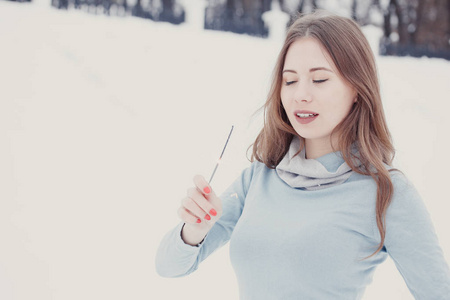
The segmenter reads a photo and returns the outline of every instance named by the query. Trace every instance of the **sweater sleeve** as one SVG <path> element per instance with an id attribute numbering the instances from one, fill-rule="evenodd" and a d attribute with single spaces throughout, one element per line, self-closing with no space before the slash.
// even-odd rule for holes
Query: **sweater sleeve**
<path id="1" fill-rule="evenodd" d="M 185 222 L 181 222 L 166 234 L 160 243 L 155 260 L 156 272 L 163 277 L 183 277 L 193 272 L 198 269 L 200 263 L 219 248 L 226 244 L 230 239 L 235 226 L 241 215 L 243 209 L 248 188 L 252 178 L 255 164 L 254 162 L 251 166 L 244 170 L 241 174 L 226 190 L 220 197 L 222 204 L 222 215 L 209 231 L 202 242 L 195 246 L 187 244 L 181 239 L 181 232 Z"/>
<path id="2" fill-rule="evenodd" d="M 415 298 L 421 300 L 446 300 L 450 299 L 450 272 L 449 267 L 445 259 L 428 211 L 418 192 L 409 180 L 402 174 L 397 174 L 392 177 L 394 186 L 394 192 L 391 204 L 387 209 L 386 218 L 386 233 L 384 246 L 387 252 L 392 259 L 410 291 Z"/>

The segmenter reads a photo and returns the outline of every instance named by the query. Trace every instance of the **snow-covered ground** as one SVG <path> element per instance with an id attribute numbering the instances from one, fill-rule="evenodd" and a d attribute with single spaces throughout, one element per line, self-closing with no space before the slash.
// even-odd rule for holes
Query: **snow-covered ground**
<path id="1" fill-rule="evenodd" d="M 17 300 L 124 299 L 238 299 L 237 283 L 228 256 L 228 244 L 206 259 L 196 272 L 187 277 L 175 279 L 160 278 L 155 272 L 154 257 L 162 236 L 179 222 L 176 211 L 195 173 L 210 176 L 232 124 L 235 130 L 213 182 L 213 188 L 220 194 L 249 163 L 245 153 L 261 126 L 261 115 L 251 116 L 263 102 L 268 90 L 272 68 L 280 45 L 276 42 L 229 33 L 209 31 L 196 32 L 189 28 L 139 19 L 97 16 L 74 10 L 59 11 L 43 4 L 0 2 L 0 287 L 0 298 Z M 397 151 L 395 165 L 406 173 L 422 195 L 431 215 L 446 258 L 450 261 L 449 204 L 447 171 L 450 167 L 449 144 L 450 119 L 448 113 L 450 62 L 441 59 L 377 57 L 386 113 Z M 367 289 L 364 299 L 414 299 L 389 257 L 376 271 L 374 281 Z M 373 40 L 378 31 L 368 28 L 369 39 Z"/>

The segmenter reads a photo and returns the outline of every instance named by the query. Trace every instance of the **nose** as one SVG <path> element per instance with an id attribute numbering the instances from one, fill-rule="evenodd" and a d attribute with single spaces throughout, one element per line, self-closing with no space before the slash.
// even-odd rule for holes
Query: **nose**
<path id="1" fill-rule="evenodd" d="M 307 85 L 307 82 L 299 82 L 297 85 L 297 87 L 294 94 L 294 98 L 295 102 L 311 102 L 312 100 L 312 96 Z"/>

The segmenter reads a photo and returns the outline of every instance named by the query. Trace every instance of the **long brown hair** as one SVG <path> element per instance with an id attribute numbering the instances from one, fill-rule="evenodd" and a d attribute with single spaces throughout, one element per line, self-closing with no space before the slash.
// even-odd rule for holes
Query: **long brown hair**
<path id="1" fill-rule="evenodd" d="M 383 247 L 386 229 L 385 224 L 386 211 L 391 201 L 393 193 L 393 186 L 389 172 L 397 169 L 392 168 L 388 170 L 385 165 L 391 166 L 395 151 L 393 147 L 390 133 L 387 127 L 381 100 L 377 71 L 374 56 L 366 39 L 359 27 L 353 20 L 344 17 L 333 15 L 322 10 L 318 10 L 311 14 L 299 16 L 288 29 L 286 38 L 277 60 L 273 73 L 272 84 L 264 107 L 264 125 L 253 144 L 251 161 L 258 160 L 273 170 L 278 165 L 287 152 L 294 136 L 298 136 L 301 141 L 301 148 L 304 147 L 304 139 L 298 135 L 290 123 L 281 102 L 282 72 L 287 51 L 292 43 L 301 38 L 306 37 L 313 38 L 319 42 L 331 57 L 341 77 L 357 90 L 357 100 L 346 118 L 332 130 L 331 136 L 338 134 L 338 147 L 346 163 L 357 173 L 371 176 L 377 184 L 376 209 L 376 219 L 381 238 L 381 241 L 376 251 L 366 259 L 378 253 Z M 352 152 L 352 145 L 357 147 L 358 157 Z M 361 161 L 360 167 L 354 161 L 355 157 Z"/>

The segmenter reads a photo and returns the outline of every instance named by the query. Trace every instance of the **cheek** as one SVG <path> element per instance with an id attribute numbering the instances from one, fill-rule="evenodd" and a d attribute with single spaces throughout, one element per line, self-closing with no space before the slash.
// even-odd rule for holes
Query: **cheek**
<path id="1" fill-rule="evenodd" d="M 286 102 L 288 101 L 286 101 L 288 98 L 287 94 L 285 90 L 285 89 L 282 88 L 280 92 L 280 96 L 282 104 L 284 105 L 288 104 Z"/>
<path id="2" fill-rule="evenodd" d="M 335 126 L 341 122 L 341 121 L 347 117 L 351 109 L 352 104 L 354 104 L 347 101 L 338 101 L 333 103 L 329 103 L 326 108 L 323 115 L 325 117 L 326 123 L 330 125 L 331 126 Z"/>
<path id="3" fill-rule="evenodd" d="M 334 101 L 330 101 L 328 106 L 327 111 L 332 119 L 338 122 L 345 118 L 349 113 L 353 105 L 353 94 L 352 90 L 342 84 L 335 87 L 329 94 L 329 99 L 334 99 Z"/>
<path id="4" fill-rule="evenodd" d="M 284 113 L 287 117 L 287 118 L 292 124 L 293 120 L 293 117 L 291 113 L 289 113 L 290 110 L 289 106 L 285 106 L 289 104 L 285 104 L 282 100 L 282 104 L 283 104 L 281 108 Z"/>
<path id="5" fill-rule="evenodd" d="M 283 89 L 280 93 L 281 103 L 284 108 L 287 109 L 289 108 L 289 98 L 287 94 L 285 93 L 287 92 L 283 92 Z"/>
<path id="6" fill-rule="evenodd" d="M 351 103 L 348 101 L 343 101 L 342 100 L 341 105 L 334 107 L 333 111 L 335 112 L 333 118 L 333 120 L 336 125 L 341 122 L 341 121 L 347 117 L 351 109 Z"/>

